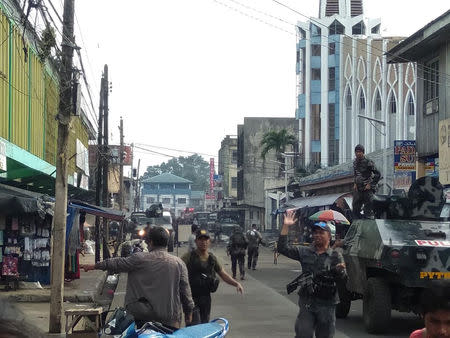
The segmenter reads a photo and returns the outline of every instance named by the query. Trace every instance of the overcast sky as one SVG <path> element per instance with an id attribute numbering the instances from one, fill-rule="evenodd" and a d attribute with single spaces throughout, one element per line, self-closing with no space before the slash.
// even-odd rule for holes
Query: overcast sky
<path id="1" fill-rule="evenodd" d="M 294 24 L 306 18 L 270 0 L 136 0 L 128 1 L 106 0 L 76 0 L 76 19 L 77 43 L 81 46 L 87 75 L 94 97 L 94 106 L 98 108 L 98 92 L 103 65 L 108 64 L 112 90 L 110 97 L 110 130 L 112 141 L 118 143 L 119 137 L 118 125 L 120 116 L 124 117 L 125 143 L 137 143 L 141 147 L 172 156 L 187 156 L 191 154 L 157 148 L 153 146 L 200 153 L 207 161 L 212 154 L 216 160 L 221 140 L 227 135 L 236 135 L 237 124 L 243 123 L 244 117 L 256 116 L 275 117 L 294 117 L 296 105 L 295 90 L 295 66 L 296 44 Z M 406 36 L 410 35 L 450 8 L 448 0 L 364 0 L 365 16 L 382 19 L 382 36 Z M 318 17 L 319 0 L 278 0 L 306 16 Z M 135 162 L 141 157 L 141 168 L 166 161 L 171 158 L 136 149 Z"/>

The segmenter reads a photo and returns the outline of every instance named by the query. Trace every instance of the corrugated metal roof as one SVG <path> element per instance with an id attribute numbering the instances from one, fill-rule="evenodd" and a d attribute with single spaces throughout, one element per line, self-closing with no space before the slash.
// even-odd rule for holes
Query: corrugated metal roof
<path id="1" fill-rule="evenodd" d="M 144 183 L 192 183 L 192 181 L 186 179 L 172 174 L 170 173 L 164 173 L 147 179 L 142 181 Z"/>

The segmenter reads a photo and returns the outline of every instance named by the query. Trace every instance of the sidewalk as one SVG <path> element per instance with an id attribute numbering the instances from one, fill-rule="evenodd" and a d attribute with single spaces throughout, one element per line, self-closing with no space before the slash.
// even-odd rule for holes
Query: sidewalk
<path id="1" fill-rule="evenodd" d="M 64 300 L 63 309 L 84 307 L 89 307 L 94 303 L 107 306 L 113 298 L 113 291 L 102 292 L 101 289 L 104 283 L 106 276 L 105 272 L 98 270 L 91 271 L 87 273 L 82 270 L 80 279 L 64 283 Z M 28 323 L 37 327 L 43 332 L 48 332 L 49 323 L 50 301 L 50 286 L 43 286 L 43 289 L 19 289 L 15 291 L 0 291 L 0 297 L 6 300 L 15 306 L 18 310 L 22 312 L 23 316 Z M 80 255 L 80 264 L 93 264 L 95 259 L 93 255 L 86 254 L 84 257 Z M 64 331 L 65 323 L 65 316 L 62 312 L 62 331 Z M 65 337 L 65 333 L 60 335 Z"/>

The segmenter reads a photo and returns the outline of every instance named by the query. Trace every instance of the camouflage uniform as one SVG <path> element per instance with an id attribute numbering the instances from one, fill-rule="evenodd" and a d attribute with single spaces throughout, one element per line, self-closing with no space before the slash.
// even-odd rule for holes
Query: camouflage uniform
<path id="1" fill-rule="evenodd" d="M 241 230 L 236 229 L 234 233 L 230 238 L 228 247 L 227 249 L 231 257 L 232 267 L 231 267 L 233 278 L 236 278 L 237 266 L 238 264 L 239 268 L 240 276 L 242 280 L 245 278 L 245 271 L 244 267 L 245 257 L 245 253 L 248 243 L 246 238 Z"/>
<path id="2" fill-rule="evenodd" d="M 335 289 L 331 297 L 325 299 L 308 293 L 304 288 L 300 288 L 299 293 L 299 311 L 295 325 L 296 337 L 301 338 L 311 338 L 315 335 L 318 338 L 330 338 L 334 337 L 335 331 L 335 310 L 336 306 L 339 302 L 339 296 Z M 286 235 L 280 235 L 278 241 L 278 252 L 289 258 L 299 261 L 303 272 L 309 272 L 315 275 L 321 272 L 330 270 L 340 263 L 344 263 L 344 259 L 340 253 L 330 248 L 328 248 L 325 252 L 318 254 L 314 246 L 289 246 Z M 348 277 L 345 269 L 340 274 L 336 275 L 336 282 L 344 280 Z"/>
<path id="3" fill-rule="evenodd" d="M 356 158 L 353 162 L 354 176 L 354 182 L 356 186 L 353 196 L 353 213 L 355 218 L 361 218 L 361 209 L 363 206 L 364 214 L 367 218 L 373 215 L 372 205 L 373 195 L 381 176 L 373 161 L 365 157 L 360 160 Z M 365 190 L 365 186 L 370 183 L 371 189 Z"/>
<path id="4" fill-rule="evenodd" d="M 256 268 L 257 263 L 259 254 L 259 245 L 262 240 L 262 237 L 260 233 L 254 228 L 251 229 L 246 232 L 246 235 L 248 243 L 248 254 L 247 263 L 248 269 L 252 269 L 255 270 Z"/>

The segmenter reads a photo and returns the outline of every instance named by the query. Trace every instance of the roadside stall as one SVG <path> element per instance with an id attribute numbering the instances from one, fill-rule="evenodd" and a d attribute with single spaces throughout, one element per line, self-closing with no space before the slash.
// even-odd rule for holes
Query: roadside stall
<path id="1" fill-rule="evenodd" d="M 0 259 L 1 273 L 0 284 L 8 288 L 17 288 L 20 280 L 50 284 L 50 278 L 51 226 L 53 215 L 53 200 L 47 196 L 0 184 Z"/>
<path id="2" fill-rule="evenodd" d="M 73 200 L 68 204 L 68 213 L 66 227 L 66 248 L 65 271 L 65 279 L 68 281 L 80 278 L 80 267 L 79 256 L 83 249 L 83 245 L 85 241 L 84 234 L 84 226 L 85 222 L 90 216 L 94 218 L 96 216 L 100 217 L 123 224 L 125 214 L 121 211 L 92 205 L 81 201 Z M 123 225 L 120 225 L 116 239 L 119 243 L 123 232 Z M 93 219 L 88 222 L 92 224 L 95 222 Z"/>
<path id="3" fill-rule="evenodd" d="M 351 222 L 352 214 L 351 208 L 352 202 L 352 193 L 338 193 L 336 194 L 331 194 L 297 198 L 289 201 L 276 211 L 277 214 L 281 214 L 290 209 L 296 210 L 296 215 L 298 219 L 298 225 L 291 228 L 289 235 L 289 241 L 294 244 L 310 243 L 312 240 L 311 226 L 318 220 L 309 219 L 312 215 L 320 211 L 329 209 L 337 211 L 342 214 Z M 347 225 L 338 223 L 336 225 L 336 238 L 343 238 L 347 228 Z"/>

